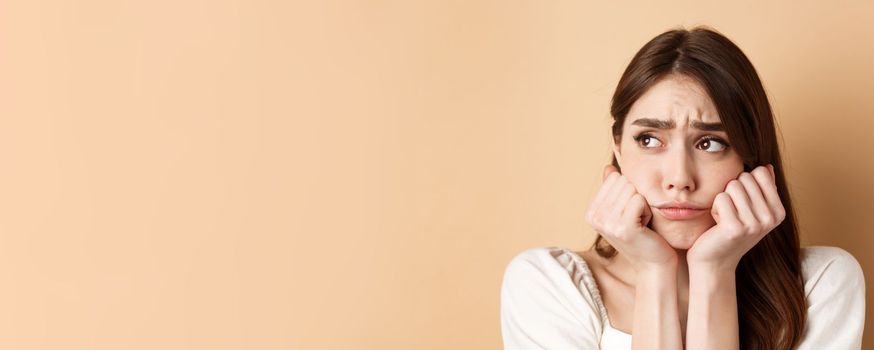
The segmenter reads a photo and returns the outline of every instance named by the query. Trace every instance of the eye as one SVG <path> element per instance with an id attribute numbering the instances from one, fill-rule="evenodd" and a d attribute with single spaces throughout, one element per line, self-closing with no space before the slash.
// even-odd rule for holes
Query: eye
<path id="1" fill-rule="evenodd" d="M 699 144 L 699 149 L 703 149 L 707 152 L 714 153 L 720 152 L 724 150 L 729 147 L 729 144 L 721 139 L 713 137 L 704 137 Z"/>
<path id="2" fill-rule="evenodd" d="M 633 137 L 633 138 L 641 147 L 646 148 L 656 148 L 662 145 L 661 141 L 651 135 L 647 133 L 643 133 L 638 135 Z"/>

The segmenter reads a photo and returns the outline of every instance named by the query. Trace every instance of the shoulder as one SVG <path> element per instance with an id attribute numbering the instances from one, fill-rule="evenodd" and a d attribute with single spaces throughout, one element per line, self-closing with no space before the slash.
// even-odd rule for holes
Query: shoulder
<path id="1" fill-rule="evenodd" d="M 578 298 L 582 296 L 586 299 L 591 292 L 584 283 L 591 278 L 592 273 L 587 263 L 580 254 L 561 247 L 548 246 L 544 247 L 529 248 L 518 253 L 510 260 L 504 272 L 504 286 L 515 287 L 519 284 L 523 284 L 528 288 L 544 288 L 549 287 L 559 289 Z"/>
<path id="2" fill-rule="evenodd" d="M 802 273 L 804 280 L 804 290 L 807 307 L 807 321 L 799 350 L 818 349 L 860 349 L 865 319 L 865 283 L 861 266 L 854 256 L 847 251 L 838 247 L 818 246 L 802 247 Z"/>
<path id="3" fill-rule="evenodd" d="M 550 305 L 560 305 L 576 312 L 579 317 L 595 316 L 600 319 L 595 297 L 586 283 L 592 281 L 591 272 L 583 259 L 575 253 L 567 249 L 559 247 L 539 247 L 527 249 L 516 254 L 509 262 L 504 272 L 502 287 L 502 297 L 508 302 L 515 300 L 529 299 L 533 304 Z"/>
<path id="4" fill-rule="evenodd" d="M 557 247 L 540 247 L 527 249 L 516 254 L 510 260 L 505 269 L 500 294 L 502 329 L 505 349 L 544 348 L 591 348 L 596 345 L 602 330 L 602 321 L 591 295 L 576 282 L 584 274 L 580 258 L 566 249 Z"/>
<path id="5" fill-rule="evenodd" d="M 552 265 L 552 260 L 554 260 L 550 252 L 556 249 L 556 247 L 537 247 L 535 248 L 529 248 L 517 253 L 512 258 L 507 266 L 507 272 L 521 272 L 526 270 L 531 266 L 537 266 L 544 267 Z"/>
<path id="6" fill-rule="evenodd" d="M 833 288 L 837 287 L 848 288 L 864 288 L 864 275 L 860 264 L 852 254 L 842 248 L 830 246 L 804 246 L 801 251 L 802 273 L 805 283 L 805 294 L 808 295 L 818 288 L 828 287 Z"/>
<path id="7" fill-rule="evenodd" d="M 835 261 L 859 267 L 859 265 L 854 256 L 843 248 L 832 246 L 807 246 L 801 248 L 801 256 L 803 264 L 829 264 Z"/>
<path id="8" fill-rule="evenodd" d="M 565 249 L 557 247 L 538 247 L 524 250 L 514 255 L 505 268 L 503 280 L 503 289 L 510 292 L 522 290 L 531 293 L 539 291 L 555 296 L 554 292 L 558 291 L 564 295 L 579 296 L 580 294 L 573 279 L 573 274 L 576 269 L 574 263 Z"/>
<path id="9" fill-rule="evenodd" d="M 501 292 L 501 297 L 507 302 L 526 300 L 532 304 L 538 304 L 544 307 L 561 305 L 570 309 L 577 317 L 584 318 L 594 317 L 600 321 L 600 316 L 592 294 L 585 286 L 585 282 L 591 279 L 591 273 L 583 260 L 576 254 L 567 249 L 559 247 L 530 248 L 516 254 L 510 261 L 505 269 Z"/>
<path id="10" fill-rule="evenodd" d="M 529 248 L 517 253 L 511 258 L 507 267 L 508 271 L 515 271 L 521 266 L 535 265 L 544 268 L 560 268 L 565 272 L 571 272 L 571 268 L 568 265 L 572 262 L 587 265 L 587 261 L 580 258 L 587 252 L 575 252 L 563 247 L 551 246 L 543 246 L 541 247 Z"/>

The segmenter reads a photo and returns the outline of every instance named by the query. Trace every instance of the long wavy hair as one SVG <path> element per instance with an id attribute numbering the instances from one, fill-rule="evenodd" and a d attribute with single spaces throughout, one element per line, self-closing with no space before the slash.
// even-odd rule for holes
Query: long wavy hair
<path id="1" fill-rule="evenodd" d="M 796 220 L 784 175 L 771 106 L 755 68 L 743 52 L 725 36 L 708 27 L 697 27 L 690 30 L 674 29 L 658 35 L 643 46 L 635 55 L 621 77 L 611 102 L 612 132 L 615 144 L 620 142 L 626 116 L 634 102 L 649 88 L 667 75 L 679 75 L 693 79 L 703 87 L 713 101 L 730 141 L 743 160 L 744 171 L 750 171 L 760 165 L 773 164 L 776 177 L 776 186 L 786 212 L 785 220 L 742 257 L 736 269 L 736 281 L 741 349 L 792 349 L 800 342 L 807 316 L 800 259 L 800 245 Z M 599 235 L 592 247 L 603 258 L 612 258 L 618 252 Z M 622 172 L 614 155 L 612 163 Z"/>

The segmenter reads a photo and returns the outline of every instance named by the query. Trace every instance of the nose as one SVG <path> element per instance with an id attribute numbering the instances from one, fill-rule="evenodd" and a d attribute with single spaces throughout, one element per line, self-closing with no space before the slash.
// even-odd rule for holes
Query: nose
<path id="1" fill-rule="evenodd" d="M 694 161 L 689 153 L 681 146 L 669 151 L 668 158 L 664 163 L 662 171 L 663 177 L 663 189 L 669 193 L 676 194 L 685 191 L 691 192 L 695 191 L 694 168 Z"/>

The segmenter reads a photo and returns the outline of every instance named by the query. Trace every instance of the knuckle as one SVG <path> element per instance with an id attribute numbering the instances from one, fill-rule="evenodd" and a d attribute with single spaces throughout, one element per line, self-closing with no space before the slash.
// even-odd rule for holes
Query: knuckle
<path id="1" fill-rule="evenodd" d="M 759 172 L 754 171 L 751 175 L 750 181 L 754 183 L 761 184 L 763 185 L 768 183 L 765 178 L 764 175 Z"/>
<path id="2" fill-rule="evenodd" d="M 743 231 L 743 228 L 740 223 L 739 223 L 735 221 L 730 221 L 725 223 L 726 228 L 730 233 L 729 235 L 738 233 Z"/>
<path id="3" fill-rule="evenodd" d="M 756 235 L 766 230 L 764 225 L 760 223 L 755 223 L 757 224 L 752 224 L 747 228 L 746 233 L 749 235 Z"/>
<path id="4" fill-rule="evenodd" d="M 757 167 L 752 171 L 751 172 L 752 175 L 765 175 L 765 173 L 769 173 L 769 171 L 766 167 L 762 166 L 758 166 L 760 167 Z"/>
<path id="5" fill-rule="evenodd" d="M 592 216 L 592 224 L 593 224 L 601 228 L 604 228 L 603 221 L 600 214 L 596 214 Z"/>
<path id="6" fill-rule="evenodd" d="M 623 186 L 627 184 L 628 183 L 627 178 L 623 175 L 617 175 L 616 181 L 618 185 Z"/>
<path id="7" fill-rule="evenodd" d="M 627 235 L 630 231 L 628 225 L 624 223 L 617 223 L 614 228 L 617 231 L 615 232 L 620 232 Z"/>
<path id="8" fill-rule="evenodd" d="M 726 238 L 731 241 L 735 241 L 740 240 L 743 236 L 743 231 L 736 228 L 735 229 L 731 229 L 727 235 L 726 233 Z"/>
<path id="9" fill-rule="evenodd" d="M 621 242 L 627 242 L 628 240 L 628 234 L 627 234 L 621 230 L 617 230 L 615 226 L 611 226 L 609 230 L 611 235 Z"/>
<path id="10" fill-rule="evenodd" d="M 631 241 L 631 236 L 626 232 L 617 232 L 615 235 L 615 237 L 618 241 L 623 242 L 627 242 Z"/>

